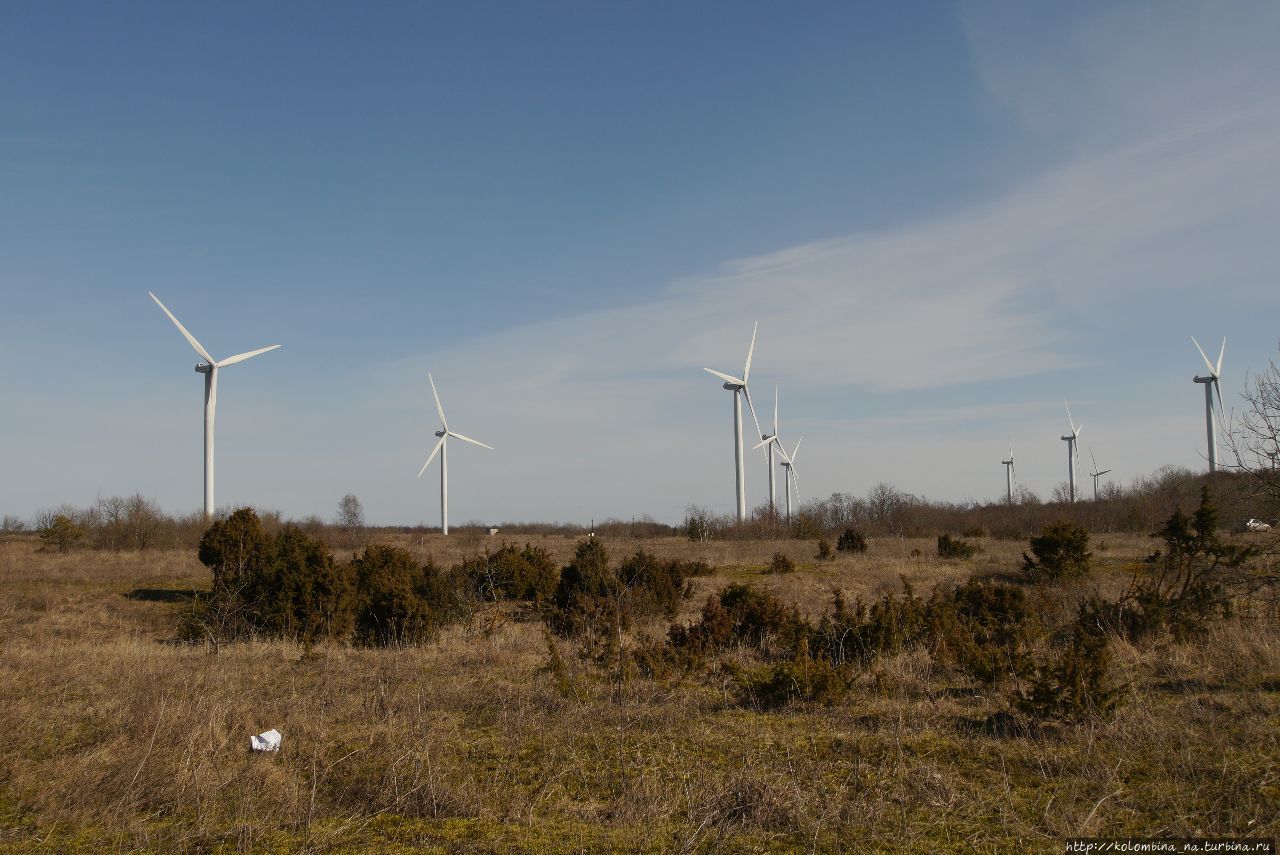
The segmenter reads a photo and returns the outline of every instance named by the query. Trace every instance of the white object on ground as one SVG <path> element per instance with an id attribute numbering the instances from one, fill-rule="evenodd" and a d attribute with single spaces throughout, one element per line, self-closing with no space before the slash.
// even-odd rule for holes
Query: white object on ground
<path id="1" fill-rule="evenodd" d="M 256 751 L 278 751 L 281 745 L 282 736 L 277 730 L 273 729 L 258 735 L 251 736 L 251 750 Z"/>

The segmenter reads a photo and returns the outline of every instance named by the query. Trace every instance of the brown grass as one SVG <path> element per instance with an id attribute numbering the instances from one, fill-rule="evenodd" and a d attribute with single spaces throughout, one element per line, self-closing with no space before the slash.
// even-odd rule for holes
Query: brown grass
<path id="1" fill-rule="evenodd" d="M 991 736 L 981 724 L 1006 701 L 938 668 L 919 651 L 875 663 L 859 674 L 853 694 L 841 704 L 761 713 L 739 707 L 722 672 L 658 682 L 619 675 L 582 662 L 564 643 L 565 681 L 548 672 L 547 642 L 538 623 L 459 626 L 426 648 L 380 651 L 267 642 L 224 646 L 219 653 L 167 643 L 184 592 L 208 586 L 208 575 L 189 552 L 46 554 L 21 540 L 0 547 L 0 851 L 438 851 L 442 852 L 711 851 L 1059 851 L 1062 836 L 1280 834 L 1280 630 L 1272 623 L 1223 622 L 1203 644 L 1115 645 L 1127 697 L 1114 721 L 1045 727 L 1030 737 Z M 867 598 L 898 590 L 904 576 L 921 592 L 980 573 L 1008 573 L 1024 545 L 989 540 L 973 562 L 939 562 L 932 541 L 872 540 L 868 554 L 818 563 L 814 543 L 693 543 L 672 539 L 606 543 L 616 558 L 641 545 L 660 555 L 700 558 L 718 567 L 685 610 L 694 616 L 703 594 L 730 580 L 750 580 L 815 613 L 826 607 L 833 587 Z M 1151 550 L 1147 538 L 1107 538 L 1099 584 L 1122 585 L 1125 565 Z M 429 537 L 412 548 L 450 564 L 487 544 Z M 250 755 L 248 736 L 274 726 L 285 735 L 279 756 Z M 778 550 L 797 561 L 797 573 L 771 577 L 761 571 Z M 535 540 L 565 561 L 575 542 L 552 536 Z"/>

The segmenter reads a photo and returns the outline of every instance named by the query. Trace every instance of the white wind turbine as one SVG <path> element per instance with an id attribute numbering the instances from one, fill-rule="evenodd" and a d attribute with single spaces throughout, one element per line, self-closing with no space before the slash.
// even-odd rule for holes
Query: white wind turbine
<path id="1" fill-rule="evenodd" d="M 273 345 L 232 356 L 220 361 L 214 360 L 208 352 L 187 330 L 157 297 L 151 292 L 147 292 L 153 301 L 158 305 L 201 357 L 206 361 L 195 366 L 195 371 L 204 375 L 205 394 L 204 417 L 204 514 L 207 519 L 212 517 L 215 511 L 214 488 L 214 436 L 218 370 L 280 347 L 282 345 Z"/>
<path id="2" fill-rule="evenodd" d="M 418 474 L 419 479 L 439 452 L 441 461 L 441 522 L 442 534 L 449 534 L 447 505 L 448 497 L 447 448 L 446 440 L 450 437 L 485 448 L 493 450 L 493 447 L 474 439 L 450 430 L 433 380 L 429 373 L 429 380 L 442 428 L 434 433 L 439 439 Z"/>
<path id="3" fill-rule="evenodd" d="M 795 481 L 796 493 L 796 501 L 799 501 L 798 478 L 794 469 L 794 462 L 803 438 L 801 436 L 792 452 L 789 455 L 779 441 L 778 446 L 778 452 L 781 459 L 780 463 L 788 473 L 784 477 L 787 520 L 790 524 L 792 511 L 792 501 L 791 482 Z"/>
<path id="4" fill-rule="evenodd" d="M 1009 459 L 1001 461 L 1006 469 L 1007 495 L 1007 503 L 1013 505 L 1013 494 L 1012 485 L 1015 474 L 1014 461 L 1014 456 L 1010 444 L 1009 455 Z"/>
<path id="5" fill-rule="evenodd" d="M 704 370 L 723 380 L 723 388 L 733 392 L 733 408 L 737 517 L 739 523 L 746 520 L 745 478 L 742 433 L 741 395 L 745 396 L 755 424 L 757 435 L 760 435 L 759 423 L 747 387 L 758 323 L 753 326 L 753 333 L 741 379 L 708 368 Z"/>
<path id="6" fill-rule="evenodd" d="M 775 386 L 775 405 L 773 417 L 773 426 L 771 434 L 762 434 L 761 442 L 754 446 L 753 450 L 766 448 L 767 459 L 769 463 L 769 481 L 770 509 L 771 513 L 776 513 L 775 458 L 775 450 L 782 460 L 786 458 L 786 452 L 779 439 L 778 416 L 778 392 Z M 784 468 L 789 468 L 789 463 L 779 461 Z M 790 504 L 788 497 L 788 521 L 790 517 Z M 786 487 L 789 498 L 790 486 L 787 482 Z"/>
<path id="7" fill-rule="evenodd" d="M 1103 475 L 1107 474 L 1112 471 L 1111 469 L 1099 471 L 1097 465 L 1095 457 L 1090 447 L 1090 453 L 1093 466 L 1093 471 L 1089 473 L 1093 481 L 1093 496 L 1095 503 L 1098 499 L 1098 479 Z"/>
<path id="8" fill-rule="evenodd" d="M 1216 423 L 1213 402 L 1215 392 L 1218 399 L 1219 410 L 1222 406 L 1222 402 L 1219 382 L 1226 340 L 1224 336 L 1216 367 L 1209 359 L 1194 337 L 1191 337 L 1209 370 L 1209 376 L 1194 376 L 1193 382 L 1205 385 L 1205 397 L 1208 460 L 1210 473 L 1217 470 L 1217 450 Z"/>
<path id="9" fill-rule="evenodd" d="M 769 500 L 769 509 L 771 516 L 776 516 L 776 481 L 775 477 L 776 467 L 774 451 L 778 433 L 778 390 L 775 385 L 775 405 L 773 415 L 773 425 L 771 434 L 761 433 L 761 442 L 755 446 L 753 450 L 766 446 L 766 455 L 768 470 Z"/>
<path id="10" fill-rule="evenodd" d="M 1069 489 L 1071 502 L 1074 503 L 1076 495 L 1076 473 L 1075 468 L 1078 458 L 1077 439 L 1083 428 L 1083 424 L 1078 427 L 1074 424 L 1068 404 L 1067 411 L 1071 428 L 1071 435 L 1060 438 L 1068 443 Z"/>

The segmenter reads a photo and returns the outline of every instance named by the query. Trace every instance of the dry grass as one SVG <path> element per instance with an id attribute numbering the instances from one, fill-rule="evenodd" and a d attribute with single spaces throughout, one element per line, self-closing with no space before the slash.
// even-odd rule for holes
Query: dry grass
<path id="1" fill-rule="evenodd" d="M 547 670 L 548 650 L 539 624 L 508 621 L 491 630 L 457 626 L 436 644 L 408 650 L 304 649 L 279 642 L 226 646 L 218 653 L 166 643 L 183 592 L 208 585 L 207 574 L 189 552 L 49 555 L 22 541 L 0 544 L 0 724 L 0 851 L 432 851 L 449 852 L 704 851 L 1058 851 L 1061 837 L 1079 834 L 1280 834 L 1280 632 L 1274 624 L 1224 623 L 1201 645 L 1116 646 L 1129 696 L 1113 722 L 1047 727 L 1029 738 L 991 736 L 981 724 L 1006 703 L 912 653 L 875 663 L 859 675 L 854 693 L 842 704 L 762 713 L 740 708 L 720 672 L 664 682 L 625 678 L 581 662 L 565 644 L 568 690 Z M 833 587 L 867 598 L 898 590 L 903 576 L 922 592 L 979 573 L 1014 569 L 1023 544 L 983 541 L 984 552 L 972 562 L 938 562 L 932 541 L 872 541 L 868 554 L 818 563 L 813 543 L 698 543 L 670 540 L 607 543 L 616 557 L 640 545 L 659 554 L 703 559 L 717 567 L 717 576 L 697 581 L 701 591 L 746 578 L 815 613 L 825 607 Z M 1101 585 L 1120 585 L 1124 566 L 1151 549 L 1146 538 L 1107 538 Z M 429 538 L 412 548 L 449 564 L 486 544 Z M 285 735 L 279 756 L 250 755 L 249 735 L 275 726 Z M 760 573 L 776 550 L 796 560 L 799 572 L 779 577 Z M 533 539 L 565 561 L 573 540 Z"/>

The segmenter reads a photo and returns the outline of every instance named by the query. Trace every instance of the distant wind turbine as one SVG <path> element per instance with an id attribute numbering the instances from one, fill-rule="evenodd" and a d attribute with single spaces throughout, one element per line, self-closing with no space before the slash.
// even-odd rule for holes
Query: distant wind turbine
<path id="1" fill-rule="evenodd" d="M 1070 436 L 1062 436 L 1061 440 L 1068 442 L 1068 458 L 1070 502 L 1074 503 L 1076 499 L 1076 473 L 1075 469 L 1078 458 L 1077 439 L 1083 429 L 1083 424 L 1078 427 L 1074 424 L 1068 403 L 1066 406 L 1071 430 Z"/>
<path id="2" fill-rule="evenodd" d="M 753 327 L 753 333 L 741 379 L 709 368 L 704 370 L 723 380 L 723 388 L 733 392 L 733 408 L 737 517 L 738 522 L 746 521 L 745 479 L 742 428 L 741 396 L 745 396 L 755 424 L 757 435 L 760 435 L 759 423 L 749 393 L 747 384 L 758 327 L 758 322 Z"/>
<path id="3" fill-rule="evenodd" d="M 1007 503 L 1013 505 L 1013 492 L 1012 485 L 1015 472 L 1014 465 L 1014 456 L 1010 444 L 1009 455 L 1009 459 L 1001 461 L 1006 469 L 1007 495 Z"/>
<path id="4" fill-rule="evenodd" d="M 195 366 L 195 371 L 204 375 L 205 396 L 204 415 L 204 515 L 206 519 L 212 518 L 215 511 L 214 486 L 214 439 L 218 370 L 280 347 L 282 345 L 273 345 L 232 356 L 220 361 L 214 360 L 208 352 L 151 291 L 149 295 L 187 340 L 196 352 L 206 361 Z"/>
<path id="5" fill-rule="evenodd" d="M 1095 457 L 1090 447 L 1090 454 L 1093 465 L 1093 471 L 1089 474 L 1093 480 L 1093 496 L 1095 503 L 1098 499 L 1098 479 L 1103 475 L 1107 474 L 1112 471 L 1111 469 L 1099 471 L 1097 465 Z"/>
<path id="6" fill-rule="evenodd" d="M 1216 366 L 1211 362 L 1196 340 L 1192 337 L 1193 342 L 1202 356 L 1209 371 L 1209 376 L 1194 376 L 1193 382 L 1205 385 L 1205 393 L 1207 442 L 1209 472 L 1215 472 L 1217 467 L 1217 443 L 1215 414 L 1213 400 L 1216 392 L 1219 409 L 1223 408 L 1219 383 L 1226 340 L 1224 336 Z"/>
<path id="7" fill-rule="evenodd" d="M 429 373 L 429 380 L 442 428 L 434 434 L 439 439 L 418 474 L 419 479 L 437 454 L 440 453 L 441 465 L 440 469 L 441 475 L 441 522 L 442 534 L 448 535 L 448 506 L 447 440 L 449 436 L 493 451 L 493 447 L 474 439 L 450 430 L 433 380 Z"/>
<path id="8" fill-rule="evenodd" d="M 773 417 L 773 426 L 771 434 L 762 434 L 761 442 L 754 446 L 753 450 L 766 448 L 767 457 L 769 464 L 769 479 L 770 509 L 771 513 L 776 513 L 775 460 L 775 451 L 782 460 L 786 458 L 785 448 L 783 447 L 779 438 L 778 415 L 778 392 L 775 386 L 775 405 Z M 787 463 L 779 461 L 780 465 L 787 467 Z M 788 503 L 788 520 L 790 515 L 790 508 Z M 789 494 L 789 483 L 786 488 Z"/>
<path id="9" fill-rule="evenodd" d="M 803 438 L 802 436 L 797 442 L 795 447 L 789 455 L 779 442 L 778 451 L 781 458 L 781 464 L 788 474 L 784 478 L 785 488 L 787 520 L 790 524 L 792 512 L 792 501 L 791 482 L 795 481 L 796 495 L 796 502 L 799 502 L 798 477 L 794 468 L 794 462 Z"/>
<path id="10" fill-rule="evenodd" d="M 774 451 L 778 432 L 778 390 L 775 385 L 775 405 L 773 415 L 772 433 L 761 433 L 761 443 L 756 445 L 755 450 L 765 446 L 768 471 L 769 499 L 769 509 L 771 516 L 776 515 L 776 481 L 775 477 L 776 467 Z"/>

